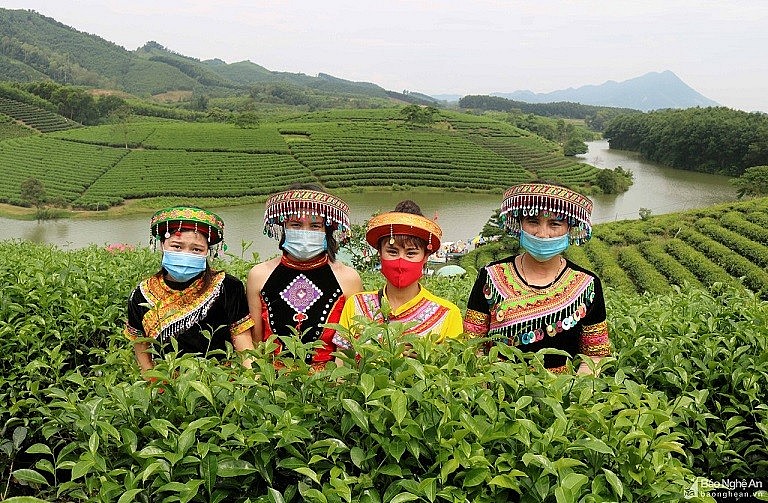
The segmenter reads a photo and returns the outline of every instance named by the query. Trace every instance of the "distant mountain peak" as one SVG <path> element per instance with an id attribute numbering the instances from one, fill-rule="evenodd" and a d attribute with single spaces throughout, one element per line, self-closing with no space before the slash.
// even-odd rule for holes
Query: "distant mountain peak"
<path id="1" fill-rule="evenodd" d="M 668 108 L 687 108 L 699 106 L 717 106 L 718 103 L 702 95 L 686 84 L 671 69 L 658 72 L 649 72 L 641 76 L 619 82 L 610 79 L 599 85 L 588 85 L 545 93 L 535 93 L 529 90 L 516 91 L 512 93 L 492 93 L 491 95 L 529 103 L 574 102 L 588 105 L 605 106 L 636 109 L 645 111 Z"/>

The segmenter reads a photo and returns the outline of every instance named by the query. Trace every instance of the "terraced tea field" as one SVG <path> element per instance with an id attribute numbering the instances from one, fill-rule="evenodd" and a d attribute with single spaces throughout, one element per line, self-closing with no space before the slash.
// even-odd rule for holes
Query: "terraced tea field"
<path id="1" fill-rule="evenodd" d="M 500 191 L 513 184 L 542 177 L 576 186 L 585 186 L 595 179 L 597 169 L 561 155 L 558 145 L 494 119 L 448 111 L 442 112 L 435 124 L 415 127 L 405 121 L 398 108 L 370 110 L 333 110 L 301 114 L 266 123 L 257 128 L 239 128 L 231 124 L 164 121 L 131 122 L 53 132 L 40 137 L 0 140 L 0 159 L 9 176 L 0 182 L 0 201 L 19 205 L 20 182 L 30 177 L 40 178 L 49 194 L 77 208 L 104 209 L 128 199 L 159 196 L 184 197 L 264 196 L 297 181 L 314 181 L 332 190 L 432 188 L 447 190 Z"/>

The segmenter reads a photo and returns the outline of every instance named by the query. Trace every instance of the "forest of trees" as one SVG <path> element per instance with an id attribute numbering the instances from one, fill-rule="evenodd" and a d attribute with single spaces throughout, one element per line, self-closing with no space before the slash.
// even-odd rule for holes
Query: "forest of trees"
<path id="1" fill-rule="evenodd" d="M 604 136 L 609 139 L 611 148 L 638 151 L 647 159 L 677 168 L 735 176 L 739 176 L 749 167 L 768 164 L 768 115 L 761 113 L 749 113 L 722 107 L 697 108 L 679 110 L 665 110 L 639 114 L 622 115 L 612 120 L 605 129 Z"/>
<path id="2" fill-rule="evenodd" d="M 469 109 L 488 110 L 508 112 L 519 112 L 549 117 L 579 119 L 584 120 L 589 127 L 597 131 L 602 131 L 610 120 L 621 115 L 641 112 L 631 109 L 596 106 L 570 102 L 540 103 L 528 103 L 495 96 L 483 95 L 467 95 L 459 100 L 459 107 Z"/>

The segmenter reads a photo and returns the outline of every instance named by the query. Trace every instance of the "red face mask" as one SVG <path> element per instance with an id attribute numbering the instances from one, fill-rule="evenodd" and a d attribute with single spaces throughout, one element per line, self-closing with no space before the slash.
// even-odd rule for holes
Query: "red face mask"
<path id="1" fill-rule="evenodd" d="M 421 278 L 423 268 L 425 261 L 412 262 L 402 258 L 387 260 L 381 260 L 381 271 L 385 278 L 394 286 L 398 288 L 404 288 L 416 282 Z"/>

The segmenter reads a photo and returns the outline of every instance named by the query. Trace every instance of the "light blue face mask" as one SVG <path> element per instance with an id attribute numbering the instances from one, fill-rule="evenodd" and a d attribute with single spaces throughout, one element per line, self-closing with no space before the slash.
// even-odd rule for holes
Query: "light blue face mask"
<path id="1" fill-rule="evenodd" d="M 181 282 L 185 282 L 190 280 L 204 271 L 207 265 L 206 256 L 197 254 L 177 251 L 168 251 L 164 250 L 162 258 L 162 266 L 175 281 Z"/>
<path id="2" fill-rule="evenodd" d="M 283 249 L 292 256 L 299 260 L 308 260 L 319 255 L 327 250 L 327 245 L 326 234 L 322 231 L 318 231 L 291 229 L 285 229 L 284 232 L 285 239 L 283 245 Z"/>
<path id="3" fill-rule="evenodd" d="M 552 258 L 565 251 L 569 247 L 570 238 L 567 232 L 562 236 L 551 238 L 540 238 L 521 230 L 520 233 L 520 244 L 523 249 L 537 261 L 544 262 Z"/>

